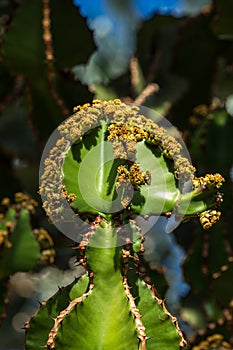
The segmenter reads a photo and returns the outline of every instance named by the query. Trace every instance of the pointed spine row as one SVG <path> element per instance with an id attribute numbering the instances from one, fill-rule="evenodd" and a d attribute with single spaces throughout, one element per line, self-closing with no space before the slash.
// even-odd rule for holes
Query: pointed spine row
<path id="1" fill-rule="evenodd" d="M 170 318 L 172 322 L 175 326 L 179 336 L 181 340 L 180 341 L 180 346 L 182 347 L 187 345 L 187 343 L 183 336 L 181 329 L 179 327 L 177 318 L 170 313 L 167 309 L 163 300 L 157 297 L 156 294 L 155 290 L 152 285 L 149 284 L 144 281 L 144 282 L 149 290 L 151 291 L 153 297 L 157 302 L 163 309 L 165 312 Z"/>
<path id="2" fill-rule="evenodd" d="M 74 299 L 73 299 L 65 309 L 61 311 L 59 315 L 55 318 L 53 327 L 50 331 L 48 337 L 47 343 L 46 344 L 46 348 L 50 350 L 55 349 L 55 339 L 57 335 L 58 330 L 62 323 L 64 319 L 76 306 L 77 305 L 83 302 L 91 293 L 94 287 L 93 279 L 94 273 L 88 270 L 88 274 L 90 279 L 90 283 L 88 291 L 81 296 Z M 88 245 L 89 239 L 89 237 L 94 233 L 91 231 L 84 234 L 83 235 L 83 239 L 79 244 L 77 248 L 78 249 L 80 253 L 79 262 L 86 270 L 87 268 L 87 264 L 85 252 L 86 252 L 86 246 Z M 93 227 L 93 231 L 95 222 L 94 220 Z"/>
<path id="3" fill-rule="evenodd" d="M 89 290 L 80 297 L 73 299 L 69 304 L 67 308 L 61 311 L 54 321 L 54 325 L 50 332 L 48 336 L 47 347 L 49 350 L 55 349 L 55 340 L 59 327 L 62 323 L 64 319 L 71 311 L 76 305 L 82 303 L 91 293 L 94 287 L 94 283 L 92 282 L 91 281 L 89 288 Z"/>
<path id="4" fill-rule="evenodd" d="M 142 322 L 140 313 L 136 306 L 135 301 L 135 299 L 130 292 L 130 288 L 127 282 L 127 279 L 125 275 L 123 278 L 123 284 L 125 292 L 129 302 L 130 308 L 130 310 L 135 320 L 137 332 L 138 334 L 138 338 L 140 342 L 140 350 L 146 350 L 146 339 L 147 339 L 145 330 L 146 331 L 145 327 Z"/>
<path id="5" fill-rule="evenodd" d="M 147 282 L 151 279 L 143 272 L 141 272 L 142 265 L 139 255 L 144 252 L 144 248 L 143 243 L 145 237 L 141 236 L 141 240 L 140 249 L 138 253 L 134 253 L 134 257 L 130 255 L 131 248 L 132 242 L 130 242 L 124 247 L 127 249 L 122 249 L 122 255 L 124 264 L 123 267 L 123 284 L 125 291 L 127 297 L 129 302 L 131 312 L 135 320 L 137 333 L 138 333 L 138 338 L 140 342 L 140 350 L 146 350 L 146 343 L 151 337 L 146 335 L 146 328 L 143 323 L 141 314 L 135 303 L 135 297 L 131 294 L 130 289 L 131 288 L 128 283 L 126 275 L 128 270 L 130 269 L 129 263 L 129 259 L 132 259 L 134 267 L 137 272 L 138 277 L 143 281 L 146 287 L 151 293 L 153 298 L 171 320 L 175 327 L 180 339 L 180 346 L 182 347 L 187 345 L 187 343 L 183 336 L 181 329 L 179 327 L 177 318 L 172 315 L 167 309 L 163 300 L 158 297 L 154 288 L 151 284 Z M 132 223 L 135 228 L 137 228 L 137 224 Z M 140 232 L 140 229 L 137 231 Z"/>

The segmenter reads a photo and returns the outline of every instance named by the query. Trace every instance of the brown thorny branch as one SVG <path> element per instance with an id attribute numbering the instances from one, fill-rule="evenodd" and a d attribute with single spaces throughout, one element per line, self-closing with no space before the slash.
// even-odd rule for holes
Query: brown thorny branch
<path id="1" fill-rule="evenodd" d="M 48 77 L 48 83 L 50 91 L 54 99 L 61 110 L 64 116 L 69 116 L 70 112 L 68 108 L 65 105 L 65 103 L 59 95 L 55 87 L 56 67 L 55 69 L 54 61 L 54 57 L 53 40 L 51 28 L 51 17 L 50 0 L 43 0 L 43 16 L 42 21 L 43 35 L 43 39 L 45 47 L 45 58 L 47 63 Z"/>
<path id="2" fill-rule="evenodd" d="M 155 93 L 159 91 L 159 85 L 155 83 L 148 83 L 147 85 L 134 100 L 133 102 L 138 105 L 144 104 L 146 100 Z M 140 81 L 138 80 L 140 79 L 139 66 L 138 59 L 135 57 L 134 56 L 131 60 L 129 65 L 131 78 L 131 85 L 135 92 L 137 89 L 137 87 Z"/>
<path id="3" fill-rule="evenodd" d="M 65 105 L 65 103 L 59 95 L 55 87 L 56 69 L 54 63 L 54 57 L 53 38 L 51 28 L 51 17 L 50 0 L 42 0 L 42 26 L 43 36 L 42 36 L 45 47 L 45 60 L 47 64 L 47 68 L 48 74 L 47 76 L 49 89 L 55 101 L 61 110 L 63 115 L 66 116 L 70 115 L 70 111 Z M 12 101 L 20 94 L 20 90 L 19 86 L 22 85 L 23 79 L 22 75 L 17 75 L 13 83 L 12 82 L 13 88 L 0 104 L 0 113 L 5 109 L 8 104 Z M 0 64 L 3 58 L 0 55 Z M 0 43 L 1 44 L 2 39 Z"/>

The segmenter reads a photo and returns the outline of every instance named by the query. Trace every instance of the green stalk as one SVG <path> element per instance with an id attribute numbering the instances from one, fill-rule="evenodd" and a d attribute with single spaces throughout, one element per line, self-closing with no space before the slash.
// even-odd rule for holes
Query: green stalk
<path id="1" fill-rule="evenodd" d="M 121 269 L 121 247 L 116 247 L 117 240 L 116 229 L 113 228 L 112 223 L 104 223 L 104 227 L 99 227 L 95 232 L 91 238 L 86 254 L 88 269 L 92 271 L 94 275 L 93 279 L 94 287 L 90 295 L 74 308 L 70 314 L 70 318 L 65 319 L 60 330 L 57 335 L 56 340 L 56 348 L 70 349 L 70 343 L 77 344 L 77 348 L 85 350 L 98 349 L 104 350 L 113 349 L 117 350 L 130 349 L 138 349 L 138 341 L 133 317 L 130 314 L 130 307 L 123 287 Z M 99 245 L 95 248 L 91 245 Z"/>

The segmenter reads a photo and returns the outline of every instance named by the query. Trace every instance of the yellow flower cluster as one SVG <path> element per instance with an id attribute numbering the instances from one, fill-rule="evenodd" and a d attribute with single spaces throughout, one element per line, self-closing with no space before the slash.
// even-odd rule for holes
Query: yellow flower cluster
<path id="1" fill-rule="evenodd" d="M 195 167 L 192 166 L 187 158 L 180 156 L 181 157 L 177 157 L 175 161 L 175 177 L 183 182 L 191 180 L 194 178 L 194 172 L 196 171 Z"/>
<path id="2" fill-rule="evenodd" d="M 223 350 L 232 349 L 232 345 L 231 345 L 223 339 L 223 335 L 219 334 L 214 334 L 210 336 L 205 340 L 203 341 L 198 345 L 193 347 L 193 350 L 204 350 L 221 349 Z"/>
<path id="3" fill-rule="evenodd" d="M 200 188 L 205 189 L 219 189 L 222 185 L 225 180 L 219 173 L 215 173 L 217 174 L 206 174 L 204 177 L 194 178 L 192 182 L 193 182 L 193 188 L 196 189 Z"/>
<path id="4" fill-rule="evenodd" d="M 151 176 L 150 171 L 141 171 L 139 164 L 135 163 L 133 165 L 129 167 L 129 171 L 126 166 L 122 165 L 118 167 L 117 171 L 118 173 L 117 181 L 117 186 L 125 185 L 123 184 L 129 182 L 136 188 L 142 185 L 146 184 L 150 184 L 150 180 Z"/>
<path id="5" fill-rule="evenodd" d="M 157 147 L 158 151 L 165 156 L 173 160 L 174 164 L 174 173 L 177 179 L 181 181 L 186 181 L 193 178 L 195 169 L 190 163 L 187 158 L 181 157 L 180 152 L 182 148 L 180 144 L 174 137 L 167 135 L 166 130 L 140 113 L 139 107 L 122 103 L 119 99 L 107 101 L 94 100 L 92 104 L 86 104 L 82 106 L 76 106 L 74 109 L 75 114 L 60 125 L 58 129 L 60 135 L 44 163 L 44 171 L 41 180 L 40 192 L 44 201 L 43 206 L 46 211 L 48 216 L 54 221 L 62 219 L 62 214 L 61 199 L 66 200 L 70 203 L 75 200 L 75 196 L 66 192 L 62 183 L 63 176 L 62 169 L 62 165 L 69 149 L 73 143 L 81 141 L 84 134 L 105 122 L 108 127 L 106 138 L 112 143 L 115 157 L 135 162 L 136 146 L 137 142 L 144 141 L 153 146 Z M 142 173 L 135 164 L 130 171 L 130 180 L 134 186 L 140 186 L 140 184 L 149 183 L 149 173 Z M 118 170 L 118 183 L 121 175 Z"/>
<path id="6" fill-rule="evenodd" d="M 31 198 L 27 195 L 23 193 L 19 192 L 16 192 L 14 196 L 15 204 L 11 204 L 11 203 L 10 199 L 6 197 L 1 200 L 1 206 L 7 208 L 11 206 L 12 207 L 17 211 L 19 211 L 22 209 L 26 209 L 31 213 L 33 214 L 35 212 L 35 208 L 38 204 L 35 200 Z M 15 223 L 11 221 L 8 221 L 3 224 L 1 229 L 0 230 L 0 247 L 8 248 L 12 248 L 12 244 L 9 240 L 10 233 L 11 233 L 14 228 L 15 224 Z M 5 214 L 1 213 L 0 214 L 0 224 L 2 223 L 5 218 Z M 4 208 L 4 212 L 6 211 Z"/>
<path id="7" fill-rule="evenodd" d="M 199 218 L 200 222 L 204 229 L 207 229 L 211 227 L 220 219 L 221 213 L 220 211 L 214 210 L 208 210 L 201 213 Z"/>
<path id="8" fill-rule="evenodd" d="M 55 249 L 53 248 L 54 244 L 52 238 L 44 228 L 39 228 L 41 229 L 34 229 L 33 232 L 36 238 L 40 245 L 41 251 L 41 255 L 40 260 L 42 263 L 47 262 L 45 263 L 53 264 L 55 259 Z"/>
<path id="9" fill-rule="evenodd" d="M 9 232 L 8 229 L 2 230 L 1 228 L 0 233 L 0 247 L 3 246 L 5 248 L 11 248 L 12 246 L 12 244 L 8 239 Z M 7 227 L 7 224 L 6 225 Z"/>

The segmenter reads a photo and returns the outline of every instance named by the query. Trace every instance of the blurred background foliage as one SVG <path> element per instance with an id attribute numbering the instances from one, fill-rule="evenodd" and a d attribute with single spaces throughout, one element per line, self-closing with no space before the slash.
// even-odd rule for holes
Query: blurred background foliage
<path id="1" fill-rule="evenodd" d="M 126 102 L 134 102 L 145 105 L 163 114 L 181 133 L 190 152 L 192 162 L 198 170 L 197 175 L 219 172 L 225 177 L 224 196 L 221 221 L 212 228 L 203 232 L 196 220 L 179 226 L 166 244 L 170 260 L 170 270 L 164 259 L 157 257 L 157 263 L 150 272 L 151 281 L 155 281 L 160 297 L 165 297 L 168 289 L 179 297 L 170 296 L 171 307 L 179 318 L 191 348 L 200 349 L 212 349 L 213 343 L 212 334 L 222 334 L 214 347 L 227 349 L 227 341 L 233 349 L 233 217 L 232 213 L 233 183 L 233 6 L 232 0 L 196 1 L 186 0 L 146 1 L 134 0 L 130 1 L 106 0 L 81 1 L 61 0 L 0 0 L 0 196 L 6 202 L 6 197 L 13 201 L 15 192 L 24 192 L 40 203 L 38 192 L 38 172 L 41 154 L 47 139 L 56 127 L 71 114 L 75 105 L 91 102 L 93 98 L 102 99 L 120 98 Z M 38 307 L 37 300 L 42 301 L 56 291 L 57 285 L 65 285 L 83 271 L 75 265 L 71 242 L 60 234 L 48 221 L 39 204 L 33 217 L 33 227 L 45 227 L 55 242 L 56 257 L 53 266 L 46 267 L 42 264 L 29 266 L 20 272 L 11 268 L 10 289 L 5 295 L 5 281 L 1 284 L 0 303 L 9 298 L 8 315 L 0 329 L 0 350 L 23 349 L 24 337 L 23 324 Z M 172 276 L 182 273 L 175 281 Z M 189 286 L 183 294 L 183 286 Z"/>

